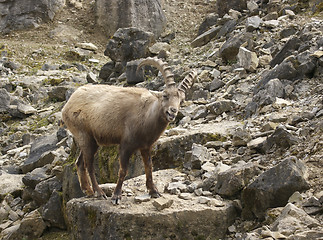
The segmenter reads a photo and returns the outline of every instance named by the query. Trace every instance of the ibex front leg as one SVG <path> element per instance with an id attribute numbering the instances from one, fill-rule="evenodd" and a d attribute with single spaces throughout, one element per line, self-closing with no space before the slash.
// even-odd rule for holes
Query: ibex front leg
<path id="1" fill-rule="evenodd" d="M 148 191 L 151 196 L 152 197 L 157 198 L 161 196 L 161 195 L 158 191 L 154 183 L 153 184 L 152 169 L 152 163 L 150 155 L 150 149 L 143 149 L 142 148 L 141 153 L 144 163 L 145 167 L 146 181 L 146 186 Z"/>
<path id="2" fill-rule="evenodd" d="M 122 185 L 127 174 L 128 169 L 129 159 L 132 154 L 132 151 L 125 149 L 124 150 L 122 146 L 120 146 L 120 162 L 119 175 L 116 187 L 114 191 L 113 195 L 111 199 L 113 204 L 119 204 L 122 194 Z"/>

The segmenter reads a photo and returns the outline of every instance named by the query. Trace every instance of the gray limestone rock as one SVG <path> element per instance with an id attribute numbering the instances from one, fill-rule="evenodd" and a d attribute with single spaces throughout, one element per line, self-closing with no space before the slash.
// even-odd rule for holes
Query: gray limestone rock
<path id="1" fill-rule="evenodd" d="M 243 208 L 242 216 L 246 219 L 250 219 L 255 217 L 259 219 L 263 219 L 265 215 L 265 211 L 269 208 L 283 206 L 287 203 L 290 196 L 296 191 L 303 191 L 309 188 L 309 184 L 306 180 L 306 165 L 295 157 L 291 157 L 286 159 L 277 165 L 261 174 L 242 191 L 241 200 L 242 200 Z"/>
<path id="2" fill-rule="evenodd" d="M 274 79 L 269 80 L 263 89 L 262 89 L 256 94 L 255 94 L 253 98 L 253 102 L 257 103 L 257 105 L 261 107 L 274 103 L 276 100 L 276 98 L 283 98 L 284 96 L 284 87 L 282 83 L 278 78 L 274 78 Z"/>
<path id="3" fill-rule="evenodd" d="M 297 231 L 299 235 L 304 235 L 300 232 L 305 232 L 310 230 L 311 229 L 317 229 L 321 224 L 314 218 L 308 215 L 305 211 L 291 203 L 288 203 L 284 208 L 281 213 L 272 225 L 271 229 L 274 231 L 278 231 L 286 236 L 295 236 L 296 231 Z M 320 227 L 321 237 L 323 236 L 322 231 L 323 230 L 322 226 Z M 311 235 L 310 233 L 309 236 Z M 314 239 L 316 238 L 311 238 Z"/>
<path id="4" fill-rule="evenodd" d="M 298 71 L 294 66 L 292 62 L 288 61 L 285 61 L 280 64 L 276 66 L 272 69 L 265 73 L 261 79 L 257 84 L 254 89 L 254 94 L 258 93 L 261 89 L 263 89 L 270 80 L 277 78 L 280 80 L 284 79 L 293 81 L 301 77 L 298 72 Z"/>
<path id="5" fill-rule="evenodd" d="M 127 238 L 136 239 L 154 239 L 161 240 L 166 238 L 187 239 L 193 239 L 197 236 L 211 239 L 222 238 L 225 236 L 227 229 L 233 222 L 237 214 L 233 205 L 229 202 L 223 202 L 222 206 L 217 206 L 197 203 L 199 198 L 195 197 L 191 200 L 186 200 L 179 198 L 175 195 L 171 195 L 164 193 L 162 197 L 167 199 L 169 207 L 156 212 L 156 206 L 163 206 L 163 203 L 156 204 L 154 201 L 143 202 L 139 204 L 134 204 L 134 197 L 123 197 L 120 205 L 114 205 L 109 201 L 84 198 L 78 199 L 73 199 L 67 203 L 67 211 L 68 223 L 71 227 L 73 239 L 111 239 L 115 240 Z M 158 188 L 169 181 L 180 173 L 174 170 L 153 172 L 153 176 Z M 142 194 L 141 189 L 145 187 L 145 175 L 125 181 L 125 185 L 133 190 L 135 194 Z"/>
<path id="6" fill-rule="evenodd" d="M 44 136 L 37 139 L 33 142 L 31 147 L 29 156 L 21 167 L 23 173 L 26 173 L 38 167 L 41 167 L 53 161 L 52 154 L 53 156 L 53 154 L 49 152 L 57 148 L 56 144 L 58 143 L 57 134 L 52 134 L 54 135 Z M 42 155 L 45 154 L 46 152 L 46 155 Z"/>
<path id="7" fill-rule="evenodd" d="M 2 231 L 0 235 L 1 239 L 11 240 L 22 239 L 36 239 L 40 237 L 43 233 L 46 228 L 47 227 L 40 214 L 38 210 L 34 210 L 26 215 L 20 224 L 15 225 L 5 229 L 6 230 Z"/>
<path id="8" fill-rule="evenodd" d="M 238 107 L 236 102 L 232 100 L 217 100 L 219 101 L 212 102 L 208 104 L 207 105 L 207 109 L 212 113 L 217 116 L 223 114 L 221 113 L 232 111 Z"/>
<path id="9" fill-rule="evenodd" d="M 253 30 L 259 29 L 262 22 L 262 19 L 258 16 L 251 16 L 253 17 L 248 17 L 246 21 L 246 30 L 250 32 L 255 31 Z"/>
<path id="10" fill-rule="evenodd" d="M 227 170 L 218 174 L 217 181 L 214 191 L 221 196 L 232 197 L 238 194 L 243 188 L 249 184 L 249 181 L 259 174 L 260 172 L 259 168 L 254 164 L 252 163 L 246 163 L 244 164 L 238 164 Z"/>
<path id="11" fill-rule="evenodd" d="M 115 32 L 113 36 L 109 41 L 107 45 L 106 49 L 104 53 L 105 55 L 110 57 L 113 61 L 118 62 L 126 62 L 140 58 L 144 58 L 149 56 L 149 48 L 155 41 L 155 37 L 151 32 L 147 32 L 143 31 L 138 28 L 130 27 L 132 28 L 120 28 Z"/>
<path id="12" fill-rule="evenodd" d="M 206 44 L 212 40 L 212 39 L 216 37 L 221 28 L 220 26 L 217 26 L 212 28 L 198 36 L 191 42 L 191 46 L 194 47 L 200 47 Z"/>
<path id="13" fill-rule="evenodd" d="M 0 23 L 0 32 L 5 33 L 9 32 L 13 30 L 20 30 L 28 28 L 33 28 L 38 26 L 43 22 L 47 22 L 53 20 L 56 14 L 65 4 L 65 0 L 45 0 L 41 1 L 25 0 L 21 0 L 17 1 L 13 0 L 2 0 L 0 3 L 1 14 Z"/>
<path id="14" fill-rule="evenodd" d="M 251 33 L 247 32 L 245 33 L 241 33 L 237 34 L 232 37 L 231 37 L 221 46 L 220 51 L 220 56 L 223 60 L 227 62 L 230 61 L 235 61 L 241 45 L 250 39 L 252 39 Z"/>
<path id="15" fill-rule="evenodd" d="M 127 83 L 132 84 L 134 84 L 139 83 L 144 81 L 144 71 L 142 67 L 137 73 L 137 68 L 141 61 L 139 60 L 134 60 L 132 61 L 127 62 L 126 69 L 126 71 Z"/>
<path id="16" fill-rule="evenodd" d="M 42 208 L 42 212 L 41 214 L 45 222 L 49 223 L 50 227 L 56 227 L 62 229 L 66 229 L 65 218 L 64 220 L 63 211 L 63 202 L 62 195 L 56 190 L 54 190 L 51 196 L 48 201 Z"/>
<path id="17" fill-rule="evenodd" d="M 3 171 L 0 171 L 0 199 L 4 197 L 8 194 L 17 195 L 17 193 L 22 192 L 23 188 L 23 183 L 22 181 L 23 175 L 13 174 L 9 174 Z"/>
<path id="18" fill-rule="evenodd" d="M 55 177 L 51 177 L 53 178 L 48 179 L 37 184 L 32 194 L 33 199 L 39 206 L 44 204 L 49 200 L 51 196 L 54 191 L 61 191 L 62 189 L 62 185 L 60 181 Z"/>
<path id="19" fill-rule="evenodd" d="M 63 174 L 62 186 L 63 198 L 65 202 L 66 202 L 73 198 L 79 198 L 85 196 L 80 187 L 80 185 L 76 171 L 74 167 L 74 164 L 71 164 L 64 167 Z"/>
<path id="20" fill-rule="evenodd" d="M 25 186 L 29 187 L 33 189 L 34 189 L 36 185 L 42 181 L 43 181 L 49 178 L 51 176 L 45 172 L 49 171 L 48 170 L 48 167 L 44 166 L 46 167 L 38 168 L 37 168 L 32 171 L 27 173 L 22 179 L 23 182 Z"/>
<path id="21" fill-rule="evenodd" d="M 258 66 L 259 62 L 259 60 L 256 53 L 249 50 L 243 47 L 240 47 L 239 50 L 237 57 L 239 64 L 242 67 L 248 71 L 253 72 L 255 72 Z"/>
<path id="22" fill-rule="evenodd" d="M 216 25 L 217 21 L 219 16 L 217 14 L 211 13 L 210 14 L 206 16 L 204 20 L 199 27 L 198 34 L 199 35 L 203 34 L 205 32 L 211 27 L 215 25 Z"/>
<path id="23" fill-rule="evenodd" d="M 230 9 L 233 9 L 241 12 L 246 9 L 247 9 L 247 1 L 245 0 L 237 0 L 229 1 L 223 0 L 219 0 L 217 1 L 216 2 L 217 12 L 220 17 L 222 17 L 227 13 L 228 13 Z"/>
<path id="24" fill-rule="evenodd" d="M 7 91 L 6 89 L 2 88 L 0 88 L 0 113 L 6 112 L 8 110 L 10 103 L 10 95 Z"/>
<path id="25" fill-rule="evenodd" d="M 160 0 L 123 0 L 119 1 L 101 0 L 96 0 L 95 3 L 95 8 L 97 23 L 107 34 L 110 38 L 119 28 L 127 28 L 132 27 L 139 28 L 144 31 L 148 31 L 153 33 L 156 38 L 160 36 L 163 31 L 166 24 L 166 19 L 164 13 L 162 9 Z"/>
<path id="26" fill-rule="evenodd" d="M 237 128 L 232 134 L 232 142 L 233 146 L 246 146 L 249 141 L 251 140 L 251 136 L 249 132 L 243 129 Z"/>
<path id="27" fill-rule="evenodd" d="M 270 63 L 270 64 L 273 68 L 274 66 L 281 63 L 287 57 L 293 53 L 293 51 L 297 50 L 300 46 L 301 44 L 301 40 L 297 37 L 293 37 L 285 44 L 279 52 L 275 55 Z"/>
<path id="28" fill-rule="evenodd" d="M 299 142 L 299 138 L 294 135 L 289 131 L 283 125 L 279 125 L 275 130 L 266 140 L 263 147 L 265 152 L 269 152 L 272 148 L 277 147 L 281 148 L 286 149 Z"/>

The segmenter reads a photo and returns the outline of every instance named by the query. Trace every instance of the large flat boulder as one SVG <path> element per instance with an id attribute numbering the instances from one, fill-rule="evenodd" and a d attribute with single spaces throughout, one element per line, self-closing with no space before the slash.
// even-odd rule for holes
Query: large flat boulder
<path id="1" fill-rule="evenodd" d="M 204 124 L 193 126 L 189 129 L 180 129 L 177 134 L 170 136 L 163 136 L 158 140 L 153 149 L 152 156 L 153 165 L 155 170 L 158 170 L 170 168 L 182 167 L 185 162 L 185 152 L 192 150 L 193 143 L 204 144 L 209 141 L 214 141 L 221 140 L 225 138 L 235 129 L 242 126 L 242 124 L 238 122 L 234 121 L 223 121 L 221 122 Z M 176 133 L 176 128 L 171 130 Z"/>
<path id="2" fill-rule="evenodd" d="M 125 181 L 124 188 L 128 193 L 132 191 L 132 196 L 123 196 L 120 205 L 114 205 L 109 201 L 86 198 L 72 199 L 67 204 L 67 216 L 73 239 L 114 239 L 112 240 L 124 239 L 216 239 L 224 237 L 228 227 L 232 224 L 237 214 L 234 206 L 228 201 L 220 205 L 216 204 L 202 204 L 198 197 L 192 196 L 191 200 L 184 200 L 175 195 L 163 193 L 163 201 L 170 203 L 167 207 L 162 210 L 156 206 L 155 199 L 148 199 L 146 202 L 136 203 L 135 198 L 144 194 L 145 184 L 145 175 Z M 160 191 L 176 176 L 181 175 L 178 171 L 172 170 L 163 170 L 153 173 L 155 183 Z"/>
<path id="3" fill-rule="evenodd" d="M 166 18 L 162 9 L 161 5 L 160 0 L 95 0 L 95 9 L 97 20 L 97 24 L 102 27 L 109 37 L 111 36 L 120 28 L 136 27 L 142 30 L 146 31 L 153 32 L 156 38 L 160 36 L 166 24 Z"/>

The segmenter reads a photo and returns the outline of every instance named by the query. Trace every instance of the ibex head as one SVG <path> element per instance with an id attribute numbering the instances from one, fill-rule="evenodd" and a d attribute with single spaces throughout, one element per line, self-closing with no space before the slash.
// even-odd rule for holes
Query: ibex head
<path id="1" fill-rule="evenodd" d="M 143 65 L 151 65 L 155 67 L 162 73 L 166 86 L 163 92 L 159 93 L 161 100 L 161 104 L 164 115 L 164 119 L 168 122 L 174 121 L 176 117 L 181 103 L 185 98 L 185 93 L 187 89 L 191 87 L 197 74 L 195 70 L 191 71 L 177 87 L 174 80 L 174 75 L 171 70 L 167 63 L 162 61 L 161 59 L 153 58 L 147 58 L 140 63 L 137 69 L 137 72 Z"/>

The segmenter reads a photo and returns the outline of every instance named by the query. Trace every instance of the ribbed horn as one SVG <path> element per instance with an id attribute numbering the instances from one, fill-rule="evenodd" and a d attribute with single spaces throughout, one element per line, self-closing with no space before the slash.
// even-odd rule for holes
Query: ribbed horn
<path id="1" fill-rule="evenodd" d="M 171 69 L 166 62 L 164 62 L 160 59 L 148 57 L 149 58 L 144 59 L 138 66 L 137 69 L 137 73 L 142 66 L 146 65 L 150 65 L 156 67 L 162 74 L 167 87 L 172 86 L 170 85 L 175 85 L 174 76 L 174 75 L 171 70 Z"/>
<path id="2" fill-rule="evenodd" d="M 189 74 L 187 74 L 180 84 L 179 83 L 178 90 L 185 92 L 183 93 L 185 93 L 187 89 L 189 89 L 193 84 L 197 76 L 197 74 L 196 70 L 192 70 Z"/>

